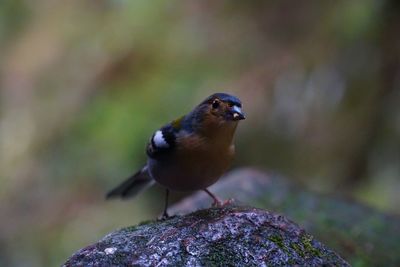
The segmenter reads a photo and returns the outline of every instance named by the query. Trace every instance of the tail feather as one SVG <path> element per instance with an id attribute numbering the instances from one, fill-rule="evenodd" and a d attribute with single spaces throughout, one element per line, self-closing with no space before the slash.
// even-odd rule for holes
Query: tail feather
<path id="1" fill-rule="evenodd" d="M 154 180 L 150 176 L 147 169 L 147 166 L 141 169 L 141 170 L 130 177 L 125 181 L 111 191 L 106 194 L 106 199 L 116 198 L 120 198 L 124 199 L 128 198 L 133 197 L 142 191 L 146 189 L 154 184 Z"/>

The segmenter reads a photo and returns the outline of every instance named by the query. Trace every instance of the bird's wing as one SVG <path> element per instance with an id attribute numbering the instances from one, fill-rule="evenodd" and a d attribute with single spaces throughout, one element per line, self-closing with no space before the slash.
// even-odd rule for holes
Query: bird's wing
<path id="1" fill-rule="evenodd" d="M 132 197 L 154 184 L 155 182 L 151 177 L 148 172 L 147 166 L 144 166 L 142 169 L 130 177 L 115 188 L 106 194 L 106 199 L 115 198 L 123 198 L 123 199 L 127 198 Z"/>
<path id="2" fill-rule="evenodd" d="M 147 145 L 146 151 L 148 156 L 151 158 L 158 158 L 164 156 L 162 155 L 167 155 L 174 151 L 176 147 L 176 140 L 179 133 L 182 129 L 182 123 L 183 117 L 180 118 L 169 123 L 164 126 L 155 132 L 150 139 Z"/>

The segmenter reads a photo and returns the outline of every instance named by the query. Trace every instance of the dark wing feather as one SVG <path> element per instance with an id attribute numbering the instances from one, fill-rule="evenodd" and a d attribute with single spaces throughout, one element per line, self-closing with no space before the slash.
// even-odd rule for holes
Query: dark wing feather
<path id="1" fill-rule="evenodd" d="M 148 187 L 154 184 L 154 181 L 150 176 L 147 169 L 147 166 L 141 169 L 141 170 L 130 177 L 108 193 L 107 193 L 106 197 L 107 199 L 114 198 L 121 198 L 123 199 L 135 196 L 136 195 Z"/>

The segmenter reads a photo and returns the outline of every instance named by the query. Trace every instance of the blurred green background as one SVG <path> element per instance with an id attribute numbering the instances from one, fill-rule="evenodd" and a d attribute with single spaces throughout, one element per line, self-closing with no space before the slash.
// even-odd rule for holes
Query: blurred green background
<path id="1" fill-rule="evenodd" d="M 0 266 L 58 266 L 76 250 L 95 241 L 112 230 L 157 216 L 163 208 L 163 192 L 157 187 L 128 202 L 105 202 L 104 194 L 145 163 L 145 144 L 153 131 L 165 123 L 185 113 L 211 93 L 220 91 L 235 94 L 242 99 L 248 119 L 240 125 L 237 136 L 237 156 L 235 166 L 251 166 L 279 172 L 315 191 L 346 196 L 386 212 L 400 214 L 400 64 L 400 1 L 357 0 L 319 1 L 165 1 L 93 0 L 89 1 L 1 0 L 0 9 Z M 175 200 L 183 196 L 175 193 Z"/>

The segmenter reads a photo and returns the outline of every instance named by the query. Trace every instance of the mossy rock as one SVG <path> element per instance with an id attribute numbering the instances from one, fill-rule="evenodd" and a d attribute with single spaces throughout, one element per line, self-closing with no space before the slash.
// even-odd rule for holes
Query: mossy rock
<path id="1" fill-rule="evenodd" d="M 113 232 L 94 244 L 82 249 L 74 254 L 63 266 L 291 266 L 295 265 L 304 266 L 348 266 L 350 265 L 334 252 L 307 233 L 296 224 L 282 216 L 264 210 L 245 207 L 229 206 L 222 208 L 213 208 L 199 211 L 183 216 L 176 216 L 167 220 L 150 222 L 134 227 L 130 227 Z"/>
<path id="2" fill-rule="evenodd" d="M 241 203 L 283 214 L 303 227 L 306 231 L 338 253 L 353 266 L 376 266 L 395 267 L 400 266 L 400 220 L 398 216 L 389 215 L 351 200 L 338 196 L 318 194 L 307 190 L 299 184 L 294 183 L 285 177 L 275 173 L 267 173 L 248 168 L 233 171 L 209 189 L 219 197 L 225 199 L 234 198 L 237 203 Z M 204 208 L 211 204 L 210 198 L 203 192 L 198 192 L 170 208 L 171 214 L 184 214 L 194 210 Z M 294 244 L 294 249 L 298 248 Z"/>

